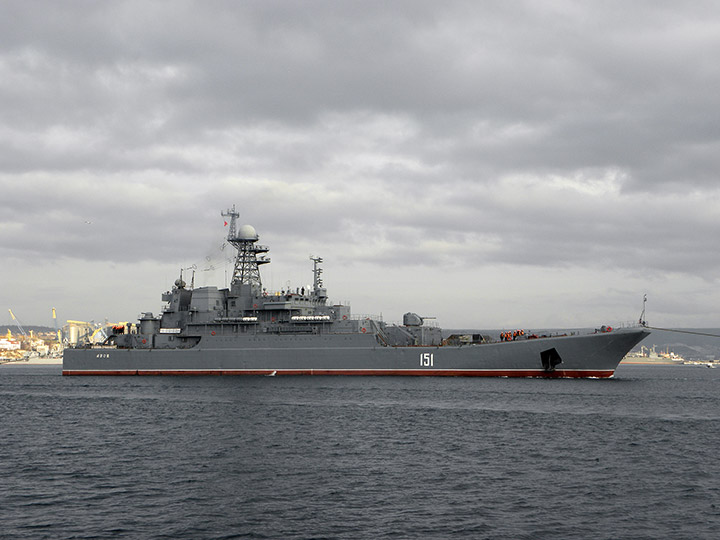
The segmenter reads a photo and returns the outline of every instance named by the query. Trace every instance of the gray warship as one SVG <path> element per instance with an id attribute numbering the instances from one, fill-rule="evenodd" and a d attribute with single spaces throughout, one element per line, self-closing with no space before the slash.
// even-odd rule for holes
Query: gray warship
<path id="1" fill-rule="evenodd" d="M 180 276 L 171 290 L 162 294 L 165 305 L 159 317 L 147 311 L 134 323 L 115 326 L 105 342 L 65 348 L 62 375 L 377 375 L 426 376 L 577 377 L 612 377 L 621 359 L 650 332 L 642 326 L 614 329 L 604 326 L 597 330 L 567 335 L 539 335 L 521 330 L 502 332 L 498 337 L 475 333 L 444 336 L 442 330 L 426 317 L 410 312 L 404 314 L 402 324 L 386 324 L 380 317 L 354 316 L 347 305 L 330 303 L 322 277 L 321 257 L 312 257 L 313 286 L 269 293 L 262 285 L 260 267 L 270 262 L 267 246 L 261 245 L 255 229 L 249 225 L 237 226 L 238 213 L 234 207 L 220 214 L 229 219 L 228 243 L 237 249 L 230 287 L 221 289 L 215 286 L 191 287 Z"/>

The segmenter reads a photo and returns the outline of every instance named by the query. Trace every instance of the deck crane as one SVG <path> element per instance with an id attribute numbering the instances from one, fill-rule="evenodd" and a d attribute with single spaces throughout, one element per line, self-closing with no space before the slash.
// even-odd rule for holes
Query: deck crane
<path id="1" fill-rule="evenodd" d="M 19 320 L 16 318 L 11 309 L 9 309 L 9 312 L 13 320 L 17 326 L 22 335 L 27 338 L 27 334 L 21 324 Z"/>

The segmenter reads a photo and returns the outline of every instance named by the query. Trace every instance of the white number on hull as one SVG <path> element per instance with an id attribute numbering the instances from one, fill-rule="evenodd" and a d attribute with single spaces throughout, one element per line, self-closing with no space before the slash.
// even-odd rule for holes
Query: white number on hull
<path id="1" fill-rule="evenodd" d="M 421 353 L 420 356 L 420 366 L 425 367 L 433 367 L 434 365 L 434 353 Z"/>
<path id="2" fill-rule="evenodd" d="M 110 358 L 110 354 L 108 353 L 98 353 L 97 355 L 96 353 L 96 358 Z"/>

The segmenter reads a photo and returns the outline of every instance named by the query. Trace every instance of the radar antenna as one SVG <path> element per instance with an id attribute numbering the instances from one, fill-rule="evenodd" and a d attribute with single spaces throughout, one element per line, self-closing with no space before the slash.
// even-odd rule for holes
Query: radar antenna
<path id="1" fill-rule="evenodd" d="M 231 287 L 235 289 L 243 285 L 249 285 L 255 294 L 259 294 L 262 289 L 262 284 L 258 265 L 270 263 L 270 259 L 264 256 L 258 257 L 258 254 L 266 253 L 270 250 L 267 246 L 257 245 L 258 236 L 253 226 L 244 225 L 237 229 L 236 224 L 239 215 L 234 206 L 225 212 L 221 212 L 221 216 L 230 218 L 227 241 L 238 250 L 234 266 Z"/>

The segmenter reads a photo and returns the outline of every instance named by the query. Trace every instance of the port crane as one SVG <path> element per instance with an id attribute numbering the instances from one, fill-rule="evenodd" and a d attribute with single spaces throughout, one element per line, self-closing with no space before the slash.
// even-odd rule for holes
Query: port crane
<path id="1" fill-rule="evenodd" d="M 18 329 L 23 336 L 27 338 L 27 334 L 22 326 L 20 322 L 15 316 L 11 309 L 8 310 L 10 314 L 12 319 L 15 323 L 18 328 Z"/>
<path id="2" fill-rule="evenodd" d="M 57 336 L 58 343 L 62 344 L 62 339 L 60 330 L 58 328 L 56 313 L 56 308 L 52 307 L 52 317 L 53 319 L 55 332 Z"/>

